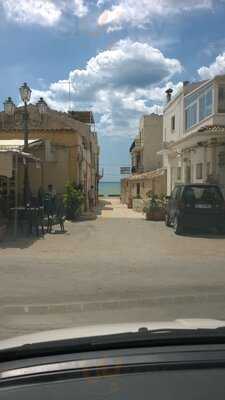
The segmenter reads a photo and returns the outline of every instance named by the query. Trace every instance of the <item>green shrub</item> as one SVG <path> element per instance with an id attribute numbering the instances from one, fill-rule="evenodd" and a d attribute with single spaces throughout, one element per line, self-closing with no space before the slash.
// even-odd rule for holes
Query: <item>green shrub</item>
<path id="1" fill-rule="evenodd" d="M 164 209 L 166 205 L 166 196 L 163 194 L 157 195 L 153 192 L 149 192 L 148 195 L 149 198 L 145 207 L 144 210 L 145 213 L 150 212 L 157 210 Z"/>
<path id="2" fill-rule="evenodd" d="M 68 219 L 74 220 L 75 218 L 81 214 L 82 206 L 84 202 L 84 195 L 81 190 L 80 188 L 76 188 L 76 186 L 70 182 L 66 184 L 65 189 L 66 190 L 64 196 L 64 205 L 66 209 L 66 214 Z"/>

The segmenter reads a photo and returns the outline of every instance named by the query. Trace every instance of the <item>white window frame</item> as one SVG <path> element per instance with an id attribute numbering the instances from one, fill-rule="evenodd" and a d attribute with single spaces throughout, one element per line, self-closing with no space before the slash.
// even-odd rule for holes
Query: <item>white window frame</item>
<path id="1" fill-rule="evenodd" d="M 185 133 L 188 132 L 198 125 L 200 124 L 209 118 L 214 114 L 215 97 L 214 90 L 215 90 L 213 85 L 208 86 L 210 87 L 204 89 L 200 88 L 196 92 L 197 95 L 198 93 L 198 91 L 202 92 L 196 99 L 187 106 L 185 108 L 185 99 L 194 94 L 196 93 L 194 92 L 190 93 L 189 95 L 184 97 L 184 131 Z M 208 90 L 212 90 L 212 113 L 205 117 L 200 121 L 199 116 L 199 102 L 200 98 L 207 94 L 210 91 Z M 197 104 L 197 122 L 190 127 L 188 128 L 186 128 L 186 110 L 188 109 L 195 104 L 196 102 Z"/>

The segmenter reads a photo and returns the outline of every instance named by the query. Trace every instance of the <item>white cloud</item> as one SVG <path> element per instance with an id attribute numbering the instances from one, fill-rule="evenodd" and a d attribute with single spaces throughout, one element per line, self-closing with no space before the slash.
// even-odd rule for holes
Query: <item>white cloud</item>
<path id="1" fill-rule="evenodd" d="M 88 8 L 84 1 L 85 0 L 74 0 L 74 14 L 78 17 L 83 17 L 88 14 Z"/>
<path id="2" fill-rule="evenodd" d="M 111 30 L 115 28 L 117 29 L 121 27 L 125 24 L 138 25 L 142 25 L 151 21 L 154 16 L 167 16 L 177 14 L 183 12 L 192 12 L 201 9 L 211 9 L 216 2 L 221 1 L 219 0 L 146 0 L 141 0 L 137 1 L 131 0 L 118 0 L 113 3 L 110 8 L 104 10 L 99 17 L 98 22 L 99 25 L 109 25 Z"/>
<path id="3" fill-rule="evenodd" d="M 86 0 L 0 0 L 0 4 L 2 7 L 8 19 L 18 23 L 29 24 L 37 24 L 43 26 L 53 26 L 57 24 L 60 20 L 62 16 L 67 15 L 73 15 L 77 17 L 81 18 L 87 15 L 89 10 L 87 5 Z"/>
<path id="4" fill-rule="evenodd" d="M 19 23 L 28 23 L 30 24 L 37 23 L 44 26 L 51 26 L 58 22 L 61 16 L 61 10 L 53 1 L 49 0 L 1 0 L 2 5 L 8 19 L 14 20 Z"/>
<path id="5" fill-rule="evenodd" d="M 219 75 L 225 74 L 225 52 L 223 52 L 223 53 L 217 56 L 216 59 L 209 67 L 203 66 L 202 67 L 198 69 L 198 73 L 201 78 L 204 79 L 212 79 L 214 76 Z"/>
<path id="6" fill-rule="evenodd" d="M 71 82 L 71 97 L 74 109 L 86 109 L 91 107 L 97 117 L 99 130 L 104 134 L 113 135 L 128 135 L 133 133 L 137 126 L 140 115 L 144 113 L 161 112 L 164 99 L 165 99 L 165 89 L 169 86 L 173 86 L 176 91 L 179 85 L 173 85 L 170 79 L 173 75 L 182 71 L 182 66 L 178 60 L 165 57 L 162 52 L 146 43 L 135 42 L 128 39 L 117 42 L 110 50 L 102 51 L 88 61 L 84 69 L 76 69 L 69 74 L 69 79 Z M 47 91 L 37 91 L 33 90 L 33 101 L 38 99 L 38 97 L 43 96 L 52 108 L 64 110 L 68 109 L 69 103 L 69 88 L 68 79 L 52 83 Z"/>

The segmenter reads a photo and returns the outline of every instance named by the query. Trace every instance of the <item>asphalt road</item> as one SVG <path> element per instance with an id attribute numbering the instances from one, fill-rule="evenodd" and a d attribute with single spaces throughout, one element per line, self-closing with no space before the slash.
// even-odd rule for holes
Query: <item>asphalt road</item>
<path id="1" fill-rule="evenodd" d="M 171 228 L 165 228 L 164 223 L 145 221 L 143 215 L 127 209 L 116 199 L 107 202 L 96 220 L 85 221 L 66 224 L 67 233 L 46 235 L 44 239 L 21 239 L 16 242 L 8 242 L 0 244 L 0 338 L 4 338 L 35 331 L 99 323 L 169 320 L 179 318 L 210 318 L 225 319 L 225 237 L 214 234 L 189 234 L 185 236 L 176 236 Z"/>

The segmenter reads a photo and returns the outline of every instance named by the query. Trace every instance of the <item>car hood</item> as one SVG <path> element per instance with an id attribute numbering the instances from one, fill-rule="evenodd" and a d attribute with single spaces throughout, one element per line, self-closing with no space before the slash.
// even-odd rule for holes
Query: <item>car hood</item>
<path id="1" fill-rule="evenodd" d="M 132 332 L 137 332 L 139 329 L 144 327 L 151 331 L 156 330 L 183 329 L 214 329 L 222 327 L 225 327 L 225 321 L 210 319 L 178 319 L 173 321 L 153 322 L 143 322 L 115 324 L 99 325 L 77 327 L 66 329 L 60 329 L 40 332 L 27 335 L 20 336 L 0 341 L 0 351 L 17 347 L 17 348 L 26 345 L 63 340 L 76 339 L 88 337 L 102 336 Z"/>

